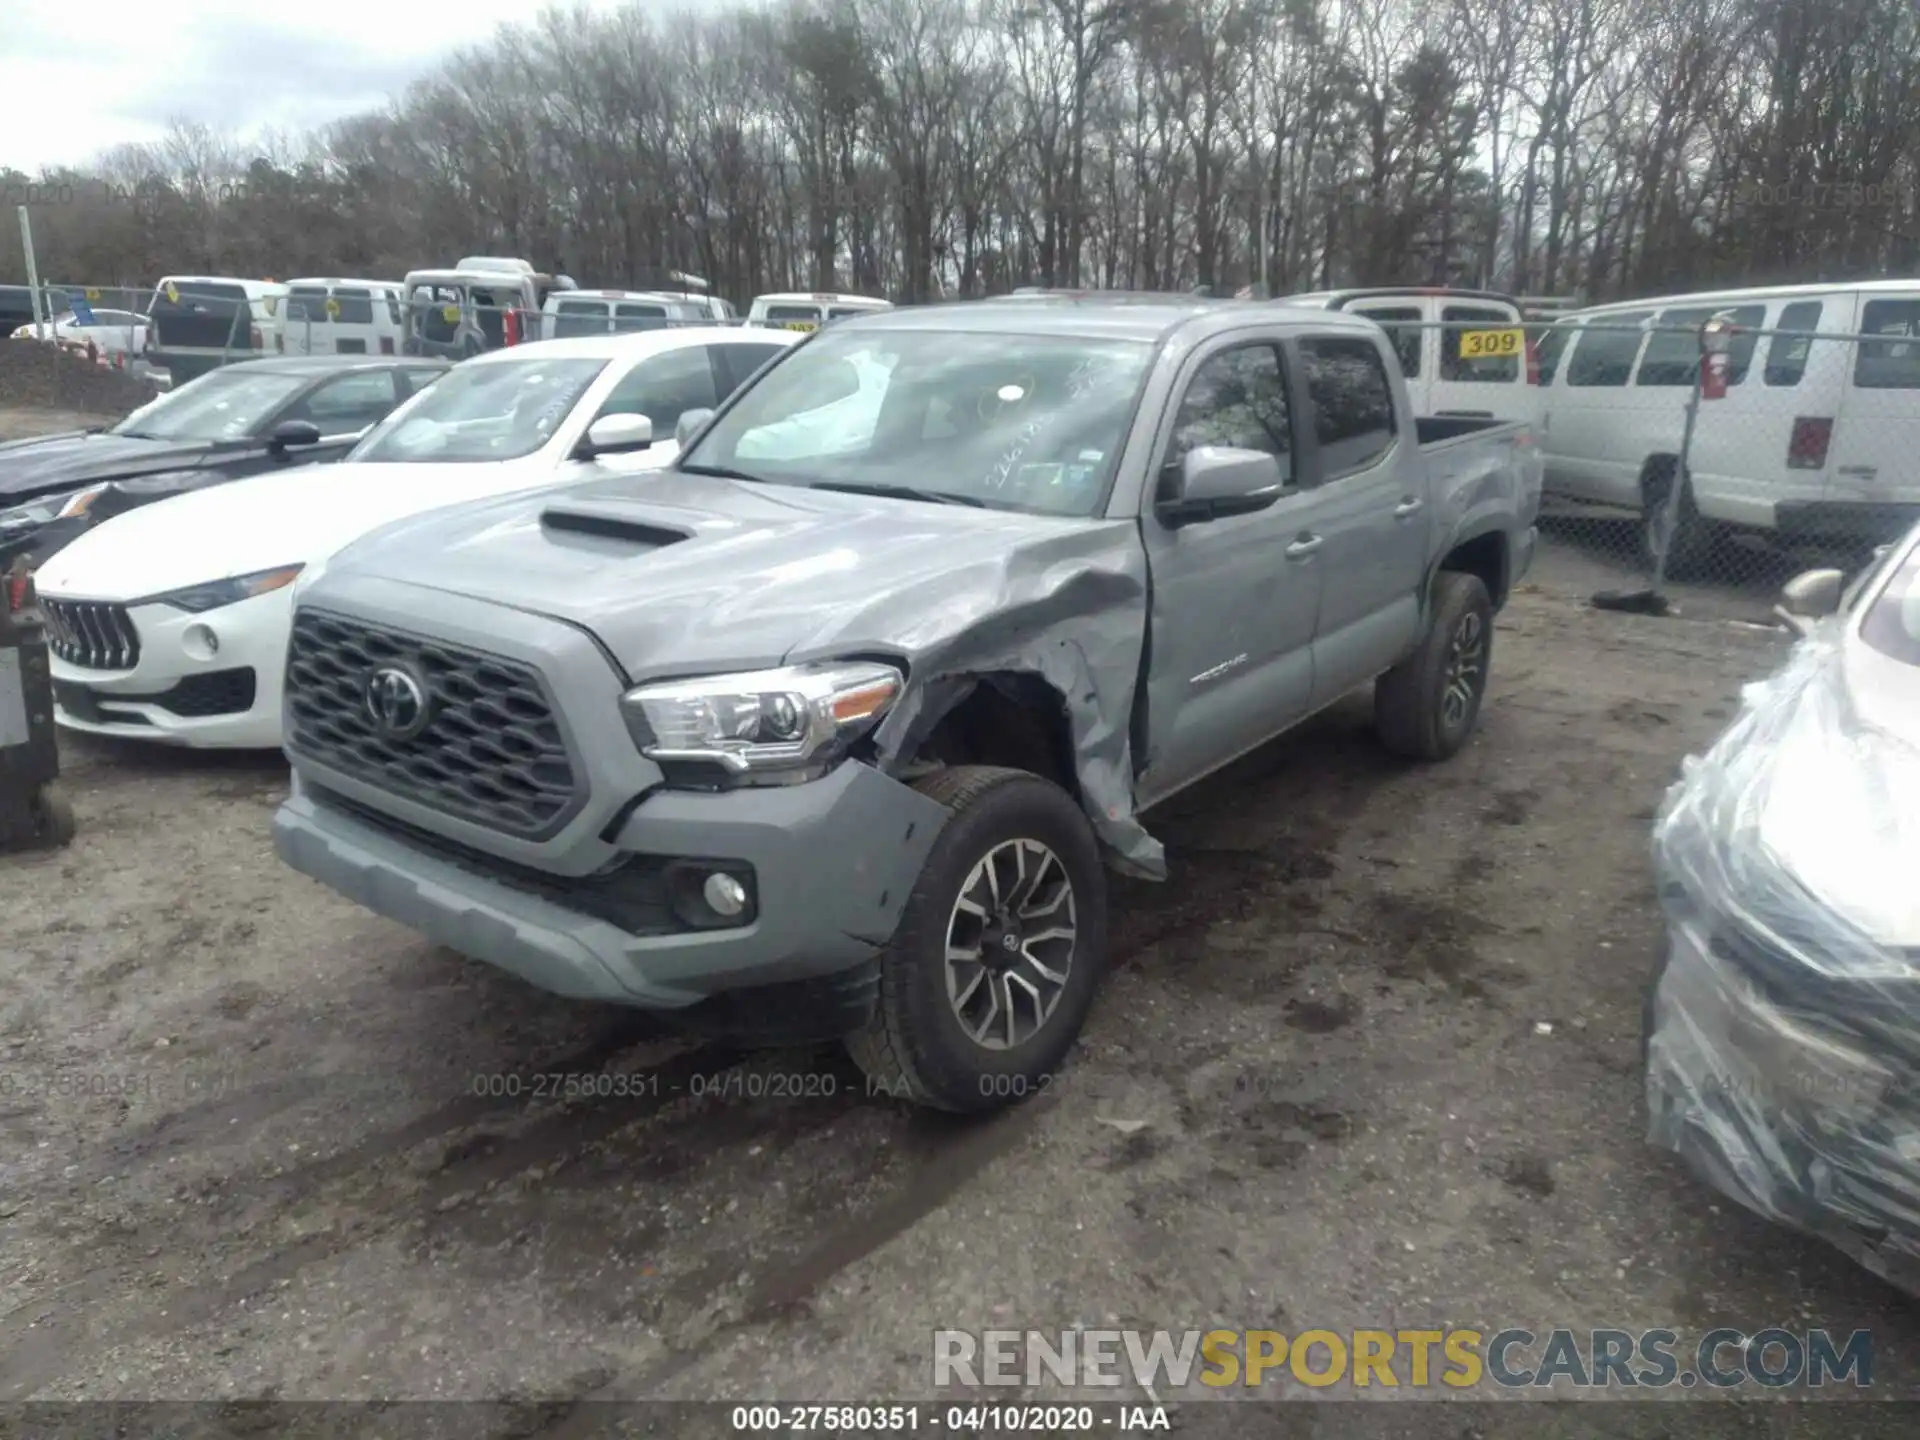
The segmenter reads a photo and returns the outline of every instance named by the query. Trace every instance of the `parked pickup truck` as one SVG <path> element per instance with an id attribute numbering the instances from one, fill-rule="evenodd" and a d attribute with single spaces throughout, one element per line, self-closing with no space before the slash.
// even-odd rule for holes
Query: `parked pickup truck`
<path id="1" fill-rule="evenodd" d="M 1379 736 L 1394 753 L 1439 761 L 1467 742 L 1487 684 L 1494 615 L 1532 559 L 1540 457 L 1523 424 L 1413 417 L 1391 343 L 1372 320 L 1306 308 L 1181 299 L 917 307 L 845 320 L 795 347 L 712 413 L 682 418 L 683 453 L 658 472 L 466 504 L 388 526 L 351 546 L 296 597 L 283 722 L 295 783 L 274 824 L 287 863 L 437 941 L 554 992 L 676 1013 L 692 1029 L 755 1044 L 842 1037 L 879 1088 L 934 1107 L 979 1112 L 1038 1087 L 1073 1045 L 1109 957 L 1103 866 L 1165 878 L 1142 814 L 1357 687 L 1372 683 Z"/>

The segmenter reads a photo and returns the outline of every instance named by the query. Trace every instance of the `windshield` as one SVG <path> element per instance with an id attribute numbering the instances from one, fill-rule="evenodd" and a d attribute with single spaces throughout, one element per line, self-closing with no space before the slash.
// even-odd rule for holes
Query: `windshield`
<path id="1" fill-rule="evenodd" d="M 1920 546 L 1909 547 L 1906 555 L 1862 621 L 1861 639 L 1874 649 L 1902 663 L 1920 666 Z"/>
<path id="2" fill-rule="evenodd" d="M 1152 351 L 1143 341 L 957 332 L 828 330 L 793 352 L 738 398 L 681 460 L 685 468 L 719 467 L 786 484 L 837 486 L 903 485 L 993 507 L 1059 515 L 1090 516 L 1101 503 L 1127 434 Z"/>
<path id="3" fill-rule="evenodd" d="M 112 428 L 111 433 L 144 438 L 214 442 L 238 439 L 252 434 L 307 382 L 303 376 L 260 372 L 244 365 L 216 369 L 178 388 L 132 414 Z"/>
<path id="4" fill-rule="evenodd" d="M 354 461 L 425 462 L 502 461 L 528 456 L 546 443 L 608 362 L 595 358 L 514 359 L 457 366 L 416 401 L 392 414 L 364 438 L 348 457 Z"/>

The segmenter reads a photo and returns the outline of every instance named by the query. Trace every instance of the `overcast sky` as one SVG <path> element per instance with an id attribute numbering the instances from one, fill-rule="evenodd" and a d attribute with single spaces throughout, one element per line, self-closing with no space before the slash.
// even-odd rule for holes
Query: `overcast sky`
<path id="1" fill-rule="evenodd" d="M 533 20 L 543 6 L 536 0 L 165 0 L 158 6 L 113 8 L 59 4 L 57 0 L 0 0 L 0 167 L 36 173 L 44 166 L 82 163 L 117 144 L 155 140 L 175 115 L 243 136 L 266 128 L 297 132 L 383 103 L 450 50 L 485 39 L 499 22 Z M 663 12 L 691 7 L 683 0 L 641 0 Z M 587 9 L 614 9 L 614 0 L 586 0 Z"/>

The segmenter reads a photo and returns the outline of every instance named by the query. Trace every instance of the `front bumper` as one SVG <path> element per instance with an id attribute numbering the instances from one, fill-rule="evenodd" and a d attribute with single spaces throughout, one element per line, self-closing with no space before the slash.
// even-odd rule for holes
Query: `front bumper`
<path id="1" fill-rule="evenodd" d="M 1787 958 L 1766 953 L 1753 938 L 1688 916 L 1669 916 L 1663 961 L 1649 1005 L 1646 1085 L 1652 1144 L 1677 1152 L 1702 1179 L 1769 1220 L 1819 1235 L 1893 1283 L 1920 1293 L 1920 1090 L 1915 1089 L 1913 1059 L 1875 1020 L 1860 1021 L 1886 1005 L 1856 1006 L 1822 982 L 1810 986 Z"/>
<path id="2" fill-rule="evenodd" d="M 131 605 L 126 612 L 141 640 L 138 659 L 130 669 L 106 670 L 77 665 L 54 655 L 51 660 L 58 724 L 75 731 L 202 748 L 277 748 L 281 742 L 280 708 L 291 610 L 291 596 L 284 589 L 197 614 L 163 604 Z M 187 633 L 210 630 L 218 646 L 210 654 Z"/>
<path id="3" fill-rule="evenodd" d="M 410 772 L 434 763 L 429 752 L 382 772 L 306 741 L 299 725 L 287 734 L 296 786 L 274 821 L 276 848 L 287 864 L 448 947 L 496 966 L 550 992 L 676 1012 L 746 989 L 809 981 L 867 965 L 890 937 L 948 812 L 945 807 L 867 765 L 849 761 L 814 782 L 709 793 L 666 789 L 660 769 L 641 754 L 619 708 L 626 681 L 592 638 L 572 625 L 500 604 L 372 576 L 329 571 L 301 592 L 300 604 L 442 654 L 455 646 L 527 668 L 547 698 L 552 730 L 565 746 L 573 794 L 547 827 L 514 833 L 437 802 L 431 789 L 402 793 Z M 698 861 L 747 876 L 754 904 L 741 923 L 696 928 L 662 899 L 670 873 Z M 301 693 L 310 708 L 322 690 Z"/>
<path id="4" fill-rule="evenodd" d="M 838 975 L 871 961 L 891 934 L 946 812 L 943 807 L 865 765 L 851 762 L 810 784 L 710 794 L 656 790 L 633 808 L 611 842 L 615 858 L 592 877 L 566 877 L 517 865 L 413 830 L 306 783 L 296 770 L 293 792 L 274 817 L 275 848 L 287 865 L 460 953 L 490 963 L 552 993 L 676 1011 L 729 992 Z M 639 890 L 664 862 L 682 857 L 717 857 L 730 869 L 751 872 L 755 905 L 751 922 L 726 929 L 693 929 L 644 899 L 619 910 L 600 902 L 608 892 L 603 876 L 629 867 Z"/>

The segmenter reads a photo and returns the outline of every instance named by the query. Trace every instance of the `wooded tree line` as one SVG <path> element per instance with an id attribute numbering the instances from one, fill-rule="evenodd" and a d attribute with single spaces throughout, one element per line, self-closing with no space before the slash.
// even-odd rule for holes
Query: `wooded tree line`
<path id="1" fill-rule="evenodd" d="M 1911 0 L 806 0 L 783 7 L 654 20 L 636 4 L 614 14 L 551 12 L 452 58 L 382 111 L 251 147 L 182 122 L 159 145 L 123 147 L 84 170 L 37 176 L 36 245 L 46 281 L 140 285 L 167 271 L 270 276 L 335 273 L 388 277 L 470 253 L 520 254 L 593 286 L 641 282 L 665 266 L 695 270 L 736 301 L 770 289 L 852 289 L 910 302 L 1036 284 L 1286 293 L 1348 283 L 1452 283 L 1599 299 L 1729 284 L 1915 273 L 1920 250 L 1920 8 Z M 0 276 L 23 278 L 17 233 L 0 225 Z"/>

